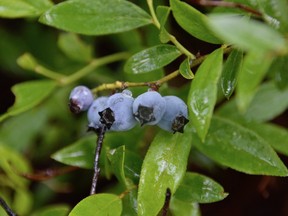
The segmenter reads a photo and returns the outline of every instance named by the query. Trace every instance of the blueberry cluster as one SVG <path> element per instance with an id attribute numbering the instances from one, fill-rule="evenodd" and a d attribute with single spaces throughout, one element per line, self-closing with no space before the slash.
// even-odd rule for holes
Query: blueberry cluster
<path id="1" fill-rule="evenodd" d="M 103 126 L 112 131 L 125 131 L 134 127 L 138 121 L 141 126 L 146 125 L 157 125 L 164 130 L 175 133 L 176 132 L 183 133 L 184 126 L 188 123 L 188 114 L 187 105 L 179 98 L 175 96 L 166 96 L 162 97 L 158 92 L 150 90 L 140 95 L 134 99 L 131 91 L 125 90 L 120 93 L 116 93 L 108 97 L 99 97 L 94 100 L 92 92 L 86 86 L 78 86 L 72 90 L 70 97 L 70 101 L 69 105 L 72 112 L 77 113 L 88 110 L 88 119 L 89 123 L 88 128 L 97 131 Z"/>

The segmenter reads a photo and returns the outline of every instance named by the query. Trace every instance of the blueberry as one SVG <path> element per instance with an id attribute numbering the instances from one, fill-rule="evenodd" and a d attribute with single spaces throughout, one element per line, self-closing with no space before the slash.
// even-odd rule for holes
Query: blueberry
<path id="1" fill-rule="evenodd" d="M 133 104 L 133 113 L 136 120 L 140 122 L 141 126 L 146 125 L 144 124 L 151 125 L 156 125 L 161 119 L 166 109 L 166 103 L 164 99 L 158 92 L 154 91 L 147 91 L 136 98 Z"/>
<path id="2" fill-rule="evenodd" d="M 71 111 L 72 112 L 77 114 L 79 112 L 88 110 L 88 109 L 92 103 L 94 98 L 93 99 L 93 95 L 89 88 L 88 88 L 84 86 L 77 86 L 71 91 L 69 99 L 69 107 Z"/>
<path id="3" fill-rule="evenodd" d="M 167 108 L 162 118 L 158 123 L 157 125 L 161 128 L 167 131 L 174 132 L 172 133 L 178 132 L 183 133 L 184 126 L 188 123 L 188 110 L 187 106 L 184 102 L 184 101 L 179 98 L 175 96 L 165 96 L 162 98 L 164 98 L 166 102 Z"/>
<path id="4" fill-rule="evenodd" d="M 102 124 L 100 121 L 100 117 L 99 112 L 103 111 L 107 106 L 106 104 L 107 104 L 108 97 L 100 97 L 93 101 L 93 102 L 88 110 L 87 117 L 88 117 L 89 125 L 88 123 L 89 130 L 93 130 L 96 131 L 100 128 Z"/>
<path id="5" fill-rule="evenodd" d="M 107 99 L 106 109 L 99 113 L 101 117 L 100 119 L 101 123 L 106 125 L 106 127 L 112 131 L 125 131 L 130 129 L 134 127 L 136 123 L 136 121 L 134 118 L 132 111 L 132 106 L 134 99 L 133 99 L 131 91 L 127 90 L 125 90 L 121 93 L 117 93 L 109 97 L 108 101 Z"/>

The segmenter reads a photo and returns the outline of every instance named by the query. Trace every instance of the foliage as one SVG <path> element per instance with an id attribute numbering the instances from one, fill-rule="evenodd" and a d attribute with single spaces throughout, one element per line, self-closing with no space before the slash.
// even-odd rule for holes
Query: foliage
<path id="1" fill-rule="evenodd" d="M 288 106 L 288 78 L 287 74 L 288 50 L 288 25 L 287 12 L 288 4 L 286 0 L 259 1 L 246 0 L 238 1 L 204 1 L 202 10 L 196 9 L 194 1 L 172 0 L 168 1 L 86 0 L 70 0 L 53 2 L 49 0 L 0 0 L 0 22 L 5 24 L 1 31 L 0 48 L 8 53 L 0 53 L 1 70 L 10 72 L 6 76 L 17 77 L 20 81 L 11 88 L 16 102 L 5 112 L 0 115 L 0 194 L 18 215 L 72 215 L 158 215 L 165 203 L 167 190 L 171 192 L 169 210 L 172 215 L 200 215 L 200 204 L 221 201 L 228 195 L 216 180 L 193 171 L 193 151 L 206 156 L 220 167 L 227 167 L 246 174 L 276 176 L 288 176 L 288 169 L 277 154 L 288 156 L 288 130 L 272 121 L 286 111 Z M 67 108 L 69 93 L 78 84 L 90 86 L 96 97 L 129 87 L 134 97 L 146 91 L 148 87 L 158 87 L 161 95 L 177 95 L 186 101 L 189 109 L 189 121 L 183 133 L 172 134 L 151 126 L 138 127 L 126 132 L 106 132 L 100 159 L 101 176 L 99 185 L 104 185 L 96 195 L 88 196 L 88 187 L 84 197 L 75 197 L 78 203 L 49 204 L 68 185 L 70 195 L 77 190 L 77 184 L 90 185 L 92 175 L 82 175 L 78 172 L 65 174 L 70 166 L 89 170 L 93 169 L 96 135 L 86 132 L 87 122 L 85 113 L 74 117 Z M 192 46 L 199 43 L 214 47 L 210 51 L 201 53 Z M 50 176 L 34 170 L 51 168 Z M 32 195 L 29 189 L 34 181 L 37 185 Z M 21 26 L 17 29 L 9 28 L 9 22 Z M 178 36 L 176 27 L 183 31 L 184 37 Z M 0 209 L 1 216 L 6 214 Z"/>

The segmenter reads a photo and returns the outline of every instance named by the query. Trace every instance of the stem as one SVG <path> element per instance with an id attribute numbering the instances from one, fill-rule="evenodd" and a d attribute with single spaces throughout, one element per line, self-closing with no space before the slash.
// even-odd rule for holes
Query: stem
<path id="1" fill-rule="evenodd" d="M 168 188 L 167 188 L 165 197 L 165 201 L 162 211 L 162 216 L 166 216 L 168 212 L 169 207 L 171 198 L 171 190 Z"/>
<path id="2" fill-rule="evenodd" d="M 101 91 L 105 90 L 124 89 L 130 87 L 150 86 L 157 85 L 155 86 L 160 86 L 164 83 L 176 77 L 180 74 L 180 71 L 178 70 L 175 71 L 169 74 L 158 80 L 147 82 L 125 82 L 117 81 L 113 83 L 111 83 L 103 84 L 93 89 L 92 90 L 93 93 L 96 94 Z M 191 67 L 192 68 L 201 64 L 209 54 L 206 55 L 202 56 L 201 56 L 193 60 Z M 222 47 L 224 50 L 224 54 L 230 53 L 232 51 L 233 47 L 228 47 L 227 45 L 223 45 Z"/>
<path id="3" fill-rule="evenodd" d="M 74 82 L 80 79 L 93 71 L 97 68 L 104 65 L 117 61 L 121 60 L 126 59 L 130 56 L 129 55 L 127 52 L 120 52 L 122 53 L 118 53 L 107 56 L 97 59 L 92 60 L 91 63 L 78 71 L 74 73 L 69 76 L 65 77 L 60 80 L 60 82 L 62 85 L 66 85 Z"/>
<path id="4" fill-rule="evenodd" d="M 16 216 L 16 213 L 13 212 L 1 196 L 0 199 L 0 205 L 6 212 L 8 216 Z"/>
<path id="5" fill-rule="evenodd" d="M 152 17 L 152 20 L 155 26 L 156 26 L 159 30 L 161 26 L 159 21 L 156 15 L 153 5 L 153 0 L 147 0 L 148 8 L 149 6 L 150 13 Z"/>
<path id="6" fill-rule="evenodd" d="M 46 77 L 57 81 L 63 79 L 65 76 L 50 70 L 46 68 L 41 65 L 37 65 L 34 69 L 35 72 L 42 75 Z"/>
<path id="7" fill-rule="evenodd" d="M 195 59 L 196 57 L 181 44 L 174 36 L 168 33 L 169 40 L 177 47 L 180 51 L 191 59 Z M 153 5 L 153 0 L 147 0 L 147 2 L 151 16 L 152 16 L 152 20 L 155 26 L 159 29 L 161 28 L 161 25 L 156 15 Z"/>
<path id="8" fill-rule="evenodd" d="M 97 132 L 98 137 L 97 138 L 97 144 L 95 152 L 94 165 L 94 171 L 91 188 L 90 193 L 90 195 L 92 195 L 96 193 L 97 182 L 100 174 L 100 170 L 99 163 L 100 155 L 104 138 L 104 137 L 106 130 L 106 126 L 102 125 L 103 126 L 99 128 L 101 129 Z"/>

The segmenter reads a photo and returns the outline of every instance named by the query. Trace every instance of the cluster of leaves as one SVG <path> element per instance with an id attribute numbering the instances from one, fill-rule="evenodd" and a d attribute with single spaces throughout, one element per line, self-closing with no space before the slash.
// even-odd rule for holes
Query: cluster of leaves
<path id="1" fill-rule="evenodd" d="M 29 191 L 29 181 L 19 176 L 32 170 L 29 162 L 39 161 L 51 154 L 53 159 L 64 164 L 89 169 L 93 167 L 95 136 L 85 133 L 86 116 L 76 118 L 69 114 L 66 105 L 69 90 L 78 83 L 84 83 L 92 87 L 105 83 L 103 90 L 119 88 L 117 80 L 125 80 L 128 87 L 135 86 L 132 90 L 135 95 L 143 91 L 142 83 L 162 83 L 160 91 L 186 98 L 189 109 L 189 122 L 183 134 L 171 134 L 152 127 L 136 128 L 131 131 L 122 133 L 108 133 L 105 138 L 101 159 L 102 175 L 109 179 L 114 175 L 118 181 L 107 190 L 84 199 L 71 209 L 68 205 L 48 206 L 32 215 L 72 215 L 157 215 L 163 206 L 167 189 L 172 193 L 169 209 L 173 215 L 199 215 L 199 203 L 208 203 L 222 200 L 227 196 L 222 186 L 208 177 L 186 170 L 191 149 L 200 152 L 219 164 L 248 174 L 282 176 L 288 176 L 288 170 L 275 152 L 288 156 L 288 135 L 287 130 L 268 122 L 288 109 L 288 78 L 287 74 L 288 54 L 287 36 L 288 28 L 288 4 L 286 0 L 258 1 L 247 0 L 235 1 L 249 7 L 248 11 L 223 7 L 215 8 L 204 14 L 189 4 L 179 0 L 159 1 L 156 12 L 152 0 L 131 2 L 124 0 L 70 0 L 55 4 L 48 0 L 1 0 L 0 16 L 4 18 L 27 18 L 22 24 L 30 33 L 19 30 L 30 46 L 20 45 L 19 39 L 8 30 L 0 30 L 3 38 L 0 43 L 1 50 L 12 49 L 0 64 L 22 77 L 30 80 L 13 86 L 12 90 L 16 97 L 15 104 L 5 113 L 0 116 L 0 121 L 4 122 L 0 130 L 0 139 L 1 194 L 19 215 L 27 215 L 49 200 L 49 196 L 41 194 L 48 188 L 42 185 L 33 196 Z M 204 56 L 196 57 L 176 39 L 169 21 L 172 16 L 178 25 L 192 37 L 208 43 L 218 45 L 214 51 Z M 171 78 L 164 75 L 164 67 L 180 57 L 182 61 L 173 75 L 178 75 L 189 81 L 177 90 L 164 83 Z M 17 58 L 18 68 L 12 62 L 22 51 L 29 51 Z M 48 184 L 54 189 L 60 181 L 55 179 Z M 102 47 L 116 53 L 103 57 L 97 57 L 108 53 Z M 106 65 L 120 60 L 123 64 L 117 64 L 112 67 Z M 200 64 L 194 76 L 191 69 Z M 55 28 L 67 33 L 58 32 L 55 40 Z M 222 105 L 214 111 L 215 106 L 219 101 Z M 36 205 L 32 206 L 33 200 L 40 200 Z M 251 10 L 259 12 L 255 18 Z M 43 24 L 50 26 L 44 29 Z"/>

